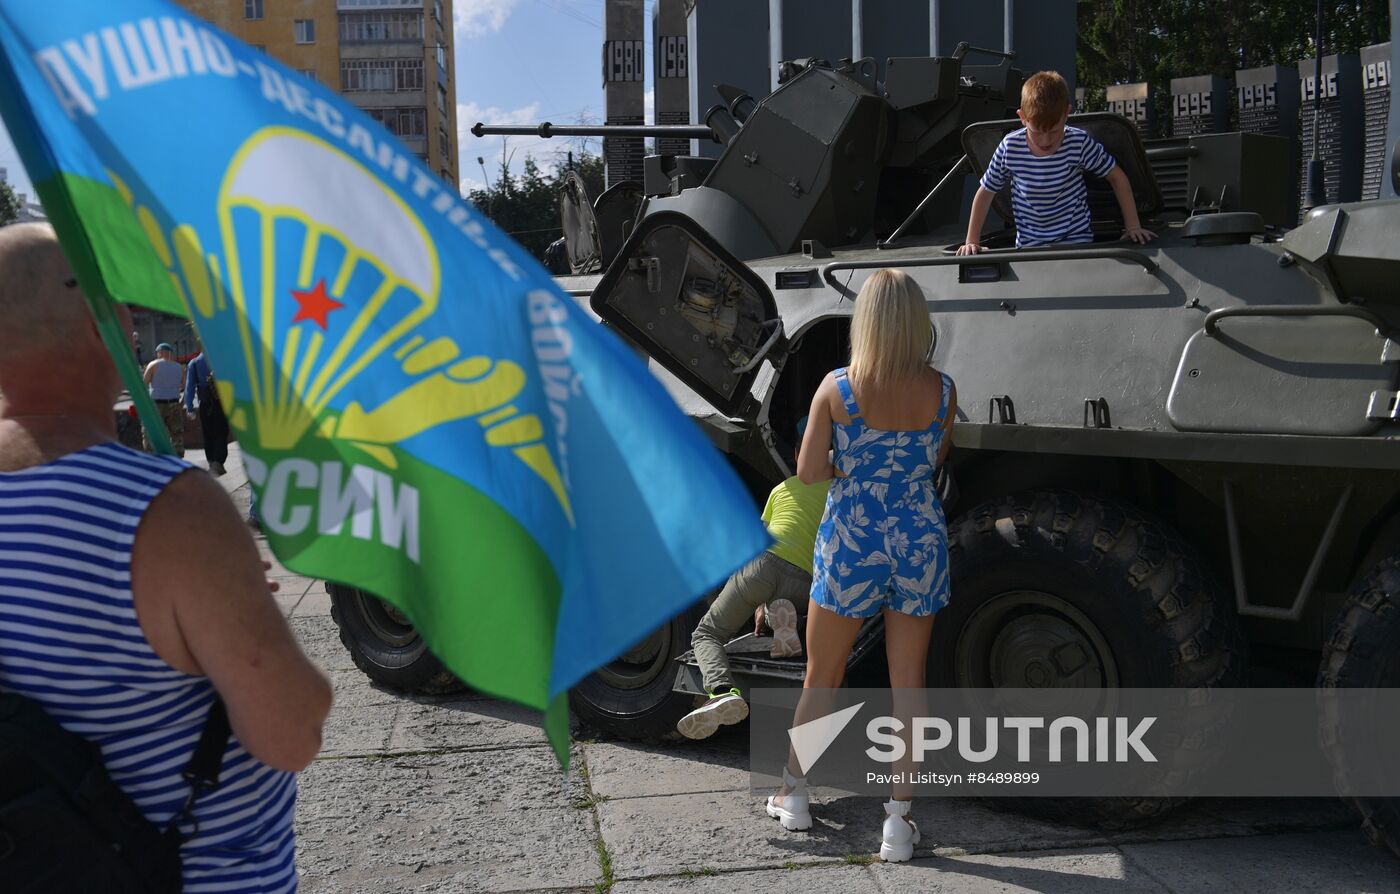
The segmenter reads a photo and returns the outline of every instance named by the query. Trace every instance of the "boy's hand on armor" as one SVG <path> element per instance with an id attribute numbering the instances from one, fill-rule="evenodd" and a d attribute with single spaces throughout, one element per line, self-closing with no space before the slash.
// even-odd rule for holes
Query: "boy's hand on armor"
<path id="1" fill-rule="evenodd" d="M 1157 238 L 1155 233 L 1140 226 L 1126 228 L 1123 238 L 1137 244 L 1145 244 L 1153 239 Z"/>
<path id="2" fill-rule="evenodd" d="M 765 605 L 759 605 L 755 612 L 754 619 L 754 636 L 761 636 L 765 620 Z"/>
<path id="3" fill-rule="evenodd" d="M 966 242 L 957 249 L 956 254 L 959 256 L 969 255 L 979 253 L 983 250 L 979 243 L 973 242 Z"/>

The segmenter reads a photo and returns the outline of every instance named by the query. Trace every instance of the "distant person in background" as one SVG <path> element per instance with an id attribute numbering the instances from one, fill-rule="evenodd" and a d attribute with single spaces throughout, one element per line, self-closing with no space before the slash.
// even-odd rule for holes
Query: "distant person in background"
<path id="1" fill-rule="evenodd" d="M 131 334 L 133 348 L 138 366 L 144 362 L 143 357 L 142 343 L 138 331 L 133 330 Z"/>
<path id="2" fill-rule="evenodd" d="M 227 460 L 229 427 L 215 384 L 215 380 L 206 354 L 202 351 L 186 366 L 183 399 L 185 413 L 191 419 L 196 419 L 196 406 L 203 437 L 204 447 L 209 471 L 216 477 L 224 475 L 226 471 L 224 464 Z"/>
<path id="3" fill-rule="evenodd" d="M 184 388 L 185 370 L 174 358 L 174 349 L 169 343 L 160 343 L 156 349 L 156 358 L 146 366 L 143 379 L 167 429 L 176 456 L 184 457 L 183 433 L 184 420 L 181 407 L 181 395 Z M 153 451 L 152 443 L 148 432 L 143 430 L 143 447 L 148 453 Z"/>

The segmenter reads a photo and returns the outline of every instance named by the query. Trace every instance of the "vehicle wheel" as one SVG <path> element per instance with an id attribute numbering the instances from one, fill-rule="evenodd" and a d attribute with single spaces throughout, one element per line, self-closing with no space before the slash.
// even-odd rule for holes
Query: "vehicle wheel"
<path id="1" fill-rule="evenodd" d="M 1400 688 L 1400 553 L 1384 559 L 1354 587 L 1324 646 L 1317 686 L 1331 688 Z M 1345 798 L 1363 817 L 1363 831 L 1371 842 L 1400 856 L 1400 797 L 1378 798 Z M 1321 735 L 1324 742 L 1341 744 L 1345 733 L 1335 714 L 1323 713 Z M 1327 751 L 1336 773 L 1346 773 L 1344 748 L 1328 747 Z"/>
<path id="2" fill-rule="evenodd" d="M 327 581 L 326 589 L 331 598 L 331 617 L 338 627 L 341 641 L 349 651 L 356 666 L 374 681 L 388 687 L 408 693 L 438 695 L 461 691 L 468 688 L 429 651 L 424 641 L 405 616 L 391 605 L 364 591 Z"/>
<path id="3" fill-rule="evenodd" d="M 676 724 L 695 704 L 695 696 L 673 691 L 677 670 L 676 659 L 690 649 L 690 637 L 709 606 L 702 600 L 672 618 L 624 653 L 583 680 L 570 691 L 570 705 L 575 716 L 586 725 L 622 738 L 652 741 L 677 738 Z"/>
<path id="4" fill-rule="evenodd" d="M 1244 642 L 1233 610 L 1190 547 L 1166 525 L 1123 503 L 1064 491 L 1043 491 L 1004 497 L 981 504 L 954 521 L 949 530 L 952 599 L 933 624 L 928 685 L 941 687 L 1020 688 L 1217 687 L 1240 685 L 1244 669 Z M 1002 806 L 1059 820 L 1120 828 L 1151 820 L 1178 805 L 1184 798 L 1143 798 L 997 799 Z"/>

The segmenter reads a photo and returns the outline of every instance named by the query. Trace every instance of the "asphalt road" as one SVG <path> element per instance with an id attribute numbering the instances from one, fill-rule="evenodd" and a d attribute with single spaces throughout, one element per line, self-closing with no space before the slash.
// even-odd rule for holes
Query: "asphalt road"
<path id="1" fill-rule="evenodd" d="M 576 740 L 569 775 L 561 772 L 531 711 L 474 695 L 443 698 L 406 697 L 375 687 L 353 665 L 336 632 L 322 584 L 278 568 L 279 599 L 303 648 L 333 677 L 336 696 L 321 755 L 300 778 L 297 815 L 298 860 L 304 892 L 426 892 L 605 891 L 628 894 L 664 891 L 810 894 L 814 892 L 1023 892 L 1106 894 L 1185 892 L 1394 892 L 1400 894 L 1400 860 L 1366 844 L 1350 811 L 1333 799 L 1226 799 L 1194 801 L 1149 828 L 1113 835 L 997 812 L 975 799 L 924 800 L 914 807 L 924 838 L 910 864 L 882 865 L 877 853 L 883 812 L 877 799 L 815 793 L 811 832 L 787 832 L 764 814 L 761 800 L 749 793 L 747 733 L 731 729 L 701 744 L 648 746 L 616 741 Z M 247 488 L 235 444 L 223 482 L 235 500 L 246 508 Z M 187 457 L 203 466 L 201 452 Z"/>

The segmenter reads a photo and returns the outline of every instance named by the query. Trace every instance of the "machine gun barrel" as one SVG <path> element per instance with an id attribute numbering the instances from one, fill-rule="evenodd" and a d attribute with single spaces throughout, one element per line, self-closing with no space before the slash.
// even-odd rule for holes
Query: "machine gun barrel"
<path id="1" fill-rule="evenodd" d="M 710 127 L 698 125 L 555 125 L 546 121 L 538 125 L 489 125 L 479 122 L 471 128 L 471 132 L 476 138 L 490 135 L 511 136 L 535 136 L 543 138 L 562 137 L 645 137 L 714 140 L 716 136 Z"/>

